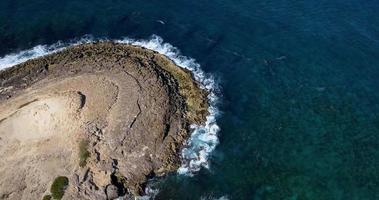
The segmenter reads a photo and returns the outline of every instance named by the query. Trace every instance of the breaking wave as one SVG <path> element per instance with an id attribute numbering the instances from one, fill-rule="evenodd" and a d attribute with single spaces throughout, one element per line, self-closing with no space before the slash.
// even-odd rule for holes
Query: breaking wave
<path id="1" fill-rule="evenodd" d="M 213 77 L 205 73 L 201 70 L 200 66 L 194 59 L 181 55 L 180 51 L 169 43 L 165 43 L 162 38 L 154 34 L 150 39 L 144 40 L 137 40 L 129 38 L 125 38 L 118 40 L 113 40 L 114 42 L 133 45 L 140 46 L 153 50 L 165 55 L 177 65 L 188 70 L 192 71 L 194 77 L 201 85 L 201 87 L 209 92 L 208 96 L 209 106 L 208 110 L 209 114 L 206 119 L 205 125 L 191 125 L 191 135 L 184 145 L 184 147 L 181 153 L 182 164 L 178 170 L 178 174 L 192 175 L 203 167 L 205 168 L 209 168 L 209 158 L 210 154 L 215 148 L 218 143 L 218 139 L 217 134 L 220 129 L 216 122 L 216 118 L 219 113 L 217 106 L 218 98 L 216 94 L 217 86 Z M 87 36 L 75 41 L 64 42 L 58 42 L 52 45 L 39 45 L 30 49 L 6 55 L 0 58 L 0 70 L 16 65 L 31 59 L 47 55 L 64 49 L 70 46 L 98 41 L 103 41 L 108 39 L 94 39 L 90 36 Z"/>
<path id="2" fill-rule="evenodd" d="M 13 53 L 0 57 L 0 70 L 22 63 L 28 60 L 43 56 L 60 51 L 68 47 L 69 46 L 80 44 L 87 43 L 94 41 L 91 36 L 86 36 L 78 40 L 73 40 L 69 42 L 64 43 L 62 42 L 58 42 L 54 44 L 50 45 L 38 45 L 30 49 L 21 51 L 16 53 Z"/>

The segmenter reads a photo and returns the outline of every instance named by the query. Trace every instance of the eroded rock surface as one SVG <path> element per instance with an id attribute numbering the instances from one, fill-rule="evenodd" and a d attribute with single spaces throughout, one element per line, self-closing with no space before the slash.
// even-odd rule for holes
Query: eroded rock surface
<path id="1" fill-rule="evenodd" d="M 160 176 L 176 169 L 180 163 L 179 153 L 185 140 L 189 136 L 188 127 L 191 123 L 203 123 L 207 114 L 206 94 L 193 80 L 190 73 L 176 66 L 164 56 L 149 50 L 129 45 L 103 42 L 76 46 L 54 54 L 32 60 L 0 72 L 0 156 L 0 199 L 42 199 L 44 194 L 48 194 L 52 181 L 59 176 L 69 177 L 69 185 L 65 192 L 63 199 L 113 199 L 121 196 L 130 197 L 143 194 L 143 185 L 150 176 Z M 89 156 L 84 156 L 83 151 L 87 152 Z"/>

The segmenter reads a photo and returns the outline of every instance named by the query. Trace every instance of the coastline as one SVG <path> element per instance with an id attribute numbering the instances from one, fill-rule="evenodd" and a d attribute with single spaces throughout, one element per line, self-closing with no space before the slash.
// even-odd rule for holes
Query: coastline
<path id="1" fill-rule="evenodd" d="M 167 108 L 168 113 L 175 116 L 174 124 L 171 120 L 165 119 L 170 125 L 167 131 L 167 126 L 162 128 L 163 133 L 163 139 L 169 139 L 162 147 L 165 153 L 158 159 L 160 164 L 158 168 L 156 163 L 148 167 L 141 173 L 135 177 L 135 173 L 129 172 L 130 176 L 126 176 L 119 172 L 120 168 L 117 165 L 121 165 L 121 161 L 117 159 L 116 167 L 111 168 L 110 179 L 111 185 L 116 185 L 122 183 L 130 191 L 124 191 L 125 196 L 127 192 L 133 195 L 138 195 L 143 194 L 143 185 L 150 176 L 159 176 L 175 170 L 180 166 L 180 159 L 179 155 L 184 143 L 189 136 L 189 128 L 190 124 L 197 124 L 205 123 L 208 109 L 207 98 L 208 93 L 197 84 L 188 70 L 184 70 L 178 67 L 170 60 L 158 53 L 144 48 L 123 44 L 119 44 L 108 42 L 99 42 L 101 43 L 86 44 L 70 47 L 61 51 L 31 60 L 0 72 L 0 77 L 2 89 L 0 97 L 0 100 L 8 102 L 23 95 L 23 91 L 32 87 L 34 91 L 41 89 L 54 82 L 72 77 L 79 77 L 89 73 L 97 74 L 101 74 L 104 69 L 104 65 L 111 68 L 105 70 L 112 72 L 109 74 L 105 74 L 106 78 L 110 78 L 112 74 L 117 76 L 123 65 L 121 64 L 130 62 L 130 66 L 137 66 L 131 75 L 128 70 L 130 77 L 128 81 L 137 80 L 139 76 L 144 77 L 142 80 L 150 76 L 150 73 L 154 75 L 159 86 L 157 91 L 163 91 L 167 96 L 168 100 L 162 100 L 162 105 L 166 105 L 166 101 L 170 102 Z M 112 102 L 107 106 L 112 108 L 119 97 L 120 91 L 120 85 L 116 84 L 116 81 L 109 84 L 110 87 L 114 87 L 114 92 L 109 93 L 116 96 L 108 101 Z M 103 125 L 95 126 L 95 132 L 103 132 L 108 124 L 104 123 Z M 105 61 L 100 59 L 93 62 L 93 58 L 99 58 L 98 54 L 103 54 L 103 56 L 110 59 Z M 97 166 L 96 161 L 89 159 L 88 164 L 96 168 L 102 168 Z M 81 60 L 86 60 L 85 65 L 79 67 L 77 62 Z M 93 177 L 105 175 L 103 173 L 91 172 Z M 110 167 L 115 165 L 113 157 L 109 162 Z M 79 94 L 79 104 L 85 105 Z M 133 58 L 126 61 L 120 61 L 126 57 Z M 94 83 L 98 82 L 96 78 L 92 80 L 86 78 Z M 173 126 L 177 126 L 176 131 L 171 131 Z M 71 80 L 66 83 L 71 84 L 77 80 Z M 99 83 L 102 87 L 107 84 L 105 83 Z M 141 87 L 138 80 L 136 87 Z M 119 69 L 113 66 L 116 62 Z M 90 148 L 89 152 L 97 153 Z M 91 142 L 99 142 L 86 138 Z M 70 178 L 71 182 L 75 182 L 74 178 Z M 104 46 L 98 49 L 96 45 Z M 70 193 L 75 189 L 69 188 Z M 140 70 L 142 65 L 146 69 Z M 72 99 L 77 97 L 70 97 L 70 104 Z M 92 195 L 101 195 L 94 192 Z M 130 125 L 134 126 L 135 120 Z M 137 100 L 138 105 L 137 108 L 141 109 Z M 96 136 L 94 140 L 100 140 Z M 84 173 L 88 175 L 88 169 Z M 161 86 L 166 89 L 160 90 Z M 31 101 L 30 105 L 35 104 Z M 105 191 L 108 186 L 106 184 Z M 66 66 L 66 68 L 59 67 Z"/>
<path id="2" fill-rule="evenodd" d="M 4 57 L 0 58 L 0 71 L 28 60 L 40 57 L 61 51 L 71 46 L 96 42 L 101 41 L 111 41 L 117 43 L 137 46 L 152 50 L 164 55 L 177 65 L 182 68 L 190 71 L 194 79 L 199 83 L 201 88 L 207 91 L 208 105 L 209 103 L 208 112 L 209 114 L 206 118 L 206 123 L 200 126 L 196 125 L 191 125 L 191 137 L 184 143 L 185 147 L 181 153 L 182 164 L 181 165 L 177 172 L 182 175 L 192 176 L 202 168 L 209 168 L 209 157 L 219 143 L 218 137 L 217 135 L 220 129 L 217 123 L 217 117 L 220 113 L 218 108 L 219 96 L 219 92 L 218 85 L 215 81 L 214 77 L 204 72 L 199 64 L 192 58 L 182 55 L 180 50 L 168 43 L 164 42 L 162 38 L 156 35 L 152 35 L 149 39 L 137 40 L 126 37 L 116 40 L 111 40 L 103 38 L 96 39 L 89 35 L 84 35 L 86 36 L 65 42 L 59 41 L 50 45 L 38 45 L 30 49 L 5 55 Z"/>

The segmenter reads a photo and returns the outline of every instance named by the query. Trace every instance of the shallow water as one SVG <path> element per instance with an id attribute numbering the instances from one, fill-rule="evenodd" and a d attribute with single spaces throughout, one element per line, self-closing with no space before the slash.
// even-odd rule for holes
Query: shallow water
<path id="1" fill-rule="evenodd" d="M 60 40 L 64 42 L 90 34 L 95 38 L 119 39 L 124 37 L 147 39 L 154 33 L 179 49 L 183 55 L 194 58 L 205 72 L 213 74 L 221 87 L 222 93 L 221 115 L 218 121 L 220 127 L 219 138 L 220 142 L 211 158 L 210 169 L 203 169 L 192 177 L 173 174 L 153 185 L 160 190 L 155 199 L 211 199 L 215 198 L 246 199 L 379 199 L 379 92 L 379 16 L 377 12 L 379 5 L 377 1 L 340 0 L 300 1 L 266 0 L 155 1 L 129 1 L 113 0 L 105 1 L 95 0 L 91 1 L 1 0 L 0 5 L 0 57 L 32 48 L 41 44 L 53 44 Z"/>

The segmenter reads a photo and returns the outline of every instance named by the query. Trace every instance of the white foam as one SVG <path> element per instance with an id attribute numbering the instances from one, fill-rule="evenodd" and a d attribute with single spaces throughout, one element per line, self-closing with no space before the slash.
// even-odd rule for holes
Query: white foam
<path id="1" fill-rule="evenodd" d="M 209 103 L 209 115 L 207 116 L 205 125 L 191 125 L 192 132 L 190 137 L 187 141 L 181 154 L 182 160 L 182 164 L 178 171 L 179 174 L 191 175 L 195 172 L 199 171 L 202 167 L 209 168 L 209 155 L 215 148 L 218 143 L 218 139 L 217 134 L 220 129 L 216 122 L 216 118 L 219 112 L 217 106 L 218 96 L 214 93 L 217 87 L 213 77 L 205 73 L 201 70 L 200 66 L 194 59 L 181 55 L 179 50 L 168 43 L 164 43 L 161 37 L 154 35 L 148 40 L 137 40 L 126 38 L 117 41 L 117 42 L 130 44 L 144 47 L 158 52 L 165 55 L 177 65 L 191 71 L 196 81 L 200 83 L 202 88 L 207 90 L 209 93 L 208 97 Z"/>
<path id="2" fill-rule="evenodd" d="M 168 43 L 164 43 L 161 37 L 154 35 L 148 40 L 136 40 L 128 38 L 124 38 L 120 40 L 114 40 L 114 42 L 141 46 L 153 50 L 165 55 L 177 65 L 191 71 L 196 81 L 200 83 L 202 88 L 208 90 L 209 109 L 208 107 L 209 114 L 206 119 L 205 125 L 191 125 L 192 132 L 190 137 L 186 142 L 181 154 L 182 160 L 182 164 L 178 171 L 179 174 L 192 175 L 203 167 L 209 168 L 209 158 L 210 154 L 215 148 L 219 141 L 218 140 L 217 134 L 220 129 L 216 122 L 216 118 L 219 112 L 217 106 L 218 98 L 215 92 L 217 88 L 213 77 L 205 73 L 201 70 L 200 66 L 194 59 L 181 55 L 180 51 Z M 39 45 L 31 49 L 22 51 L 17 53 L 13 53 L 0 58 L 0 70 L 19 64 L 28 60 L 50 54 L 64 49 L 69 46 L 96 41 L 92 37 L 87 36 L 79 40 L 65 43 L 59 42 L 52 45 Z"/>
<path id="3" fill-rule="evenodd" d="M 0 58 L 0 70 L 3 69 L 13 66 L 26 61 L 33 58 L 40 57 L 53 52 L 54 52 L 56 48 L 58 50 L 60 48 L 57 48 L 51 47 L 53 48 L 49 50 L 49 46 L 43 45 L 39 45 L 31 49 L 22 51 L 17 53 L 13 53 Z"/>
<path id="4" fill-rule="evenodd" d="M 30 49 L 21 51 L 16 53 L 13 53 L 0 57 L 0 70 L 22 63 L 28 60 L 47 55 L 64 49 L 69 46 L 79 44 L 88 43 L 93 41 L 92 37 L 90 36 L 86 36 L 76 41 L 73 41 L 65 43 L 61 42 L 60 41 L 54 44 L 50 45 L 38 45 Z"/>
<path id="5" fill-rule="evenodd" d="M 159 189 L 155 188 L 152 187 L 148 184 L 145 189 L 145 194 L 144 196 L 136 197 L 135 200 L 154 200 L 158 194 L 159 193 Z"/>

